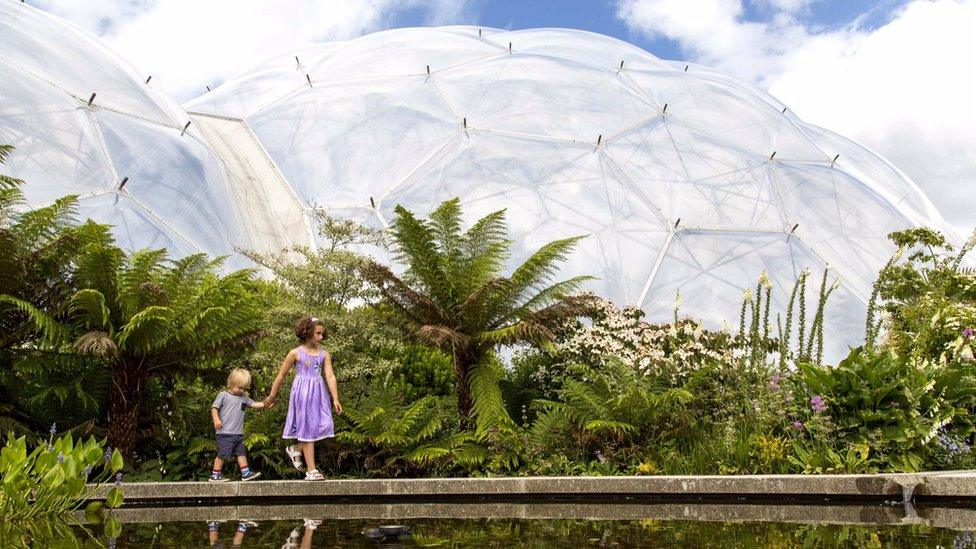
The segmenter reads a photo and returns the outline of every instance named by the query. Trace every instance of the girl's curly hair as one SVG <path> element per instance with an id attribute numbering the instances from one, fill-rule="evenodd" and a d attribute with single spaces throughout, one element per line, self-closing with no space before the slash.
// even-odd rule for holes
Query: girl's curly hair
<path id="1" fill-rule="evenodd" d="M 306 316 L 299 319 L 295 326 L 295 334 L 299 341 L 303 343 L 309 339 L 312 335 L 316 326 L 325 326 L 323 321 L 317 318 L 310 316 Z"/>

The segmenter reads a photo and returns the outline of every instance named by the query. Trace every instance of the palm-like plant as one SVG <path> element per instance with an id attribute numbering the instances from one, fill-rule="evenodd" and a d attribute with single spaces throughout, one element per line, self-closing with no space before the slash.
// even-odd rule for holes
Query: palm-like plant
<path id="1" fill-rule="evenodd" d="M 209 260 L 202 253 L 174 261 L 167 260 L 165 250 L 144 250 L 128 255 L 114 245 L 106 232 L 101 238 L 90 241 L 75 260 L 75 281 L 79 289 L 66 299 L 66 310 L 46 310 L 28 301 L 12 296 L 0 296 L 0 303 L 11 305 L 25 315 L 38 335 L 36 346 L 93 357 L 109 369 L 113 378 L 107 413 L 109 444 L 117 448 L 128 458 L 132 456 L 136 429 L 143 392 L 150 377 L 170 375 L 201 365 L 225 352 L 238 351 L 256 338 L 262 318 L 263 303 L 259 284 L 246 269 L 222 277 L 216 273 L 223 259 Z"/>
<path id="2" fill-rule="evenodd" d="M 493 349 L 501 345 L 548 342 L 554 338 L 553 329 L 558 323 L 584 313 L 585 301 L 572 295 L 588 277 L 576 277 L 551 284 L 558 263 L 564 260 L 582 236 L 558 240 L 543 246 L 507 277 L 501 274 L 510 249 L 503 209 L 485 216 L 466 231 L 462 231 L 462 213 L 459 198 L 445 201 L 425 221 L 399 205 L 392 226 L 398 260 L 409 268 L 404 277 L 399 277 L 387 266 L 371 261 L 363 269 L 363 276 L 374 285 L 385 299 L 404 314 L 415 327 L 418 338 L 427 345 L 441 348 L 452 355 L 458 395 L 458 408 L 464 429 L 480 395 L 472 395 L 472 388 L 483 393 L 485 399 L 500 402 L 497 383 L 479 382 L 496 378 L 488 359 Z M 480 416 L 491 414 L 508 418 L 502 405 L 474 411 Z"/>

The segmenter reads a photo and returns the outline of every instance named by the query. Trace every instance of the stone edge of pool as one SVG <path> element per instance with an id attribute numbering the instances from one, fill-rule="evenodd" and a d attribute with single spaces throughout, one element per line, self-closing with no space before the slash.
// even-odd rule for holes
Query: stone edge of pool
<path id="1" fill-rule="evenodd" d="M 236 482 L 184 482 L 122 483 L 126 501 L 151 504 L 155 501 L 176 500 L 246 500 L 305 498 L 391 499 L 398 498 L 471 498 L 486 497 L 498 499 L 543 496 L 561 497 L 616 498 L 624 496 L 692 497 L 699 496 L 733 500 L 768 499 L 800 497 L 903 501 L 918 497 L 925 499 L 971 499 L 976 503 L 976 470 L 893 474 L 833 475 L 658 476 L 441 478 L 399 479 L 358 479 L 317 481 L 291 480 Z M 94 491 L 91 500 L 103 499 L 111 485 L 105 485 Z"/>

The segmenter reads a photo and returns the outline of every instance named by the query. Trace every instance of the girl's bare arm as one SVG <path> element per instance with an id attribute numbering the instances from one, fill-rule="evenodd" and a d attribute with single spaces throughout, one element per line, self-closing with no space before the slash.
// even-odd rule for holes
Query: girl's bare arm
<path id="1" fill-rule="evenodd" d="M 331 356 L 328 352 L 323 349 L 324 354 L 325 353 L 323 373 L 330 393 L 332 398 L 333 408 L 337 414 L 341 414 L 343 409 L 339 399 L 336 376 L 335 377 L 332 365 Z"/>
<path id="2" fill-rule="evenodd" d="M 297 359 L 297 352 L 293 349 L 287 354 L 280 367 L 277 375 L 274 381 L 269 396 L 264 400 L 264 405 L 270 407 L 276 399 L 281 386 L 288 372 L 294 365 Z"/>

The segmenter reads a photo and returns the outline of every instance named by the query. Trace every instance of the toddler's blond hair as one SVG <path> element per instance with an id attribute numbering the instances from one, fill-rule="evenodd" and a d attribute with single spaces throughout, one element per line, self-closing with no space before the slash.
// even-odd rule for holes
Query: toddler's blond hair
<path id="1" fill-rule="evenodd" d="M 227 379 L 227 388 L 240 387 L 244 389 L 250 389 L 252 379 L 249 370 L 238 368 L 231 371 Z"/>

